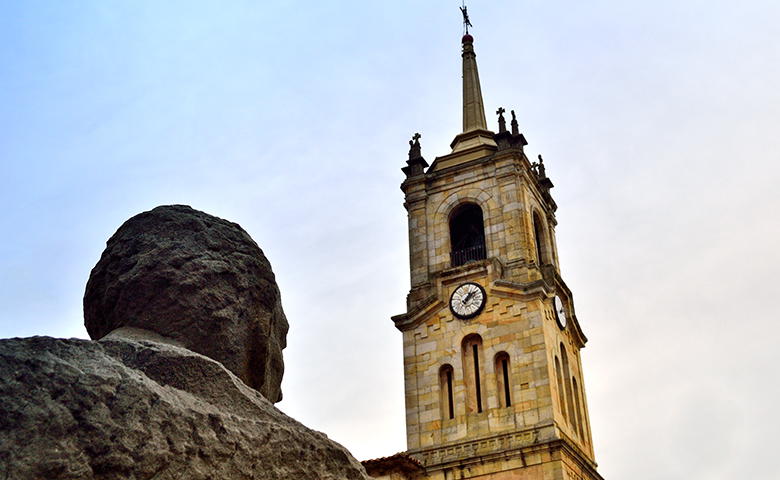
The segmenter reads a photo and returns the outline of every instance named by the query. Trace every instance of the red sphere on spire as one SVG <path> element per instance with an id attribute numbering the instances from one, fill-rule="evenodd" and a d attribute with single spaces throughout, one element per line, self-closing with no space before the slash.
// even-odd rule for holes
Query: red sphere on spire
<path id="1" fill-rule="evenodd" d="M 466 33 L 462 38 L 462 43 L 473 43 L 473 38 L 470 34 Z"/>

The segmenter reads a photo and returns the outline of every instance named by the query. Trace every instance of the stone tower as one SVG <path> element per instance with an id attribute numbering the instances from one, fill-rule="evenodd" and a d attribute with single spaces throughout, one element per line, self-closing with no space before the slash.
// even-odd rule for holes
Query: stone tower
<path id="1" fill-rule="evenodd" d="M 407 444 L 404 476 L 416 478 L 447 479 L 475 478 L 516 479 L 601 479 L 595 465 L 580 353 L 587 340 L 575 315 L 572 294 L 561 276 L 555 239 L 556 207 L 542 157 L 532 163 L 524 152 L 525 141 L 513 113 L 509 131 L 501 108 L 498 112 L 498 134 L 487 129 L 472 35 L 462 37 L 463 87 L 463 131 L 454 138 L 449 154 L 436 158 L 430 166 L 422 157 L 418 134 L 412 140 L 403 183 L 409 228 L 411 288 L 407 298 L 407 312 L 392 318 L 403 335 Z"/>

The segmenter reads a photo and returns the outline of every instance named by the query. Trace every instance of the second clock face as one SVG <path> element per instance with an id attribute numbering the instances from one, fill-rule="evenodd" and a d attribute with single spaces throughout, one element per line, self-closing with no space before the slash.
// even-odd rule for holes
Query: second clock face
<path id="1" fill-rule="evenodd" d="M 555 314 L 556 320 L 562 330 L 567 326 L 567 320 L 565 308 L 564 304 L 561 298 L 556 295 L 553 299 L 553 306 Z"/>
<path id="2" fill-rule="evenodd" d="M 469 282 L 461 285 L 456 288 L 453 293 L 450 300 L 450 308 L 454 315 L 459 318 L 466 319 L 474 317 L 479 314 L 485 305 L 486 297 L 484 289 L 477 283 Z"/>

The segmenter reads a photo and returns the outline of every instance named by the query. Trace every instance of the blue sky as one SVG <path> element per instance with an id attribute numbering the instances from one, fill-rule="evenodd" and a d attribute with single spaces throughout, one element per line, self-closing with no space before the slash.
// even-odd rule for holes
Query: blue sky
<path id="1" fill-rule="evenodd" d="M 406 220 L 400 185 L 409 136 L 419 130 L 426 159 L 445 154 L 460 125 L 460 2 L 309 2 L 0 1 L 0 203 L 0 336 L 86 336 L 80 309 L 85 283 L 109 236 L 130 216 L 162 204 L 183 203 L 241 224 L 261 246 L 275 269 L 291 325 L 282 410 L 346 445 L 359 458 L 384 456 L 404 449 L 401 341 L 388 317 L 403 311 L 408 286 Z M 545 2 L 470 1 L 476 50 L 489 124 L 495 129 L 495 108 L 516 109 L 530 156 L 543 153 L 559 207 L 557 232 L 563 276 L 575 294 L 577 315 L 590 341 L 582 356 L 599 471 L 607 478 L 774 478 L 774 469 L 757 458 L 770 458 L 779 421 L 774 406 L 780 394 L 771 366 L 777 364 L 777 285 L 780 194 L 780 3 L 767 1 Z"/>

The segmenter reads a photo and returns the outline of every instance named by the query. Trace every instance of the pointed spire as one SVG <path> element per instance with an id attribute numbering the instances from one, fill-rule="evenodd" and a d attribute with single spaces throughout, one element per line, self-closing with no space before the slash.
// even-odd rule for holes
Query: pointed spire
<path id="1" fill-rule="evenodd" d="M 462 39 L 462 44 L 463 48 L 462 55 L 463 104 L 463 134 L 475 130 L 486 130 L 487 126 L 486 121 L 475 53 L 473 45 L 473 37 L 467 33 Z"/>
<path id="2" fill-rule="evenodd" d="M 494 133 L 487 129 L 487 125 L 473 43 L 473 37 L 467 33 L 462 38 L 462 71 L 463 105 L 463 132 L 457 135 L 451 144 L 454 153 L 474 147 L 483 146 L 496 148 L 496 144 L 493 138 Z"/>

